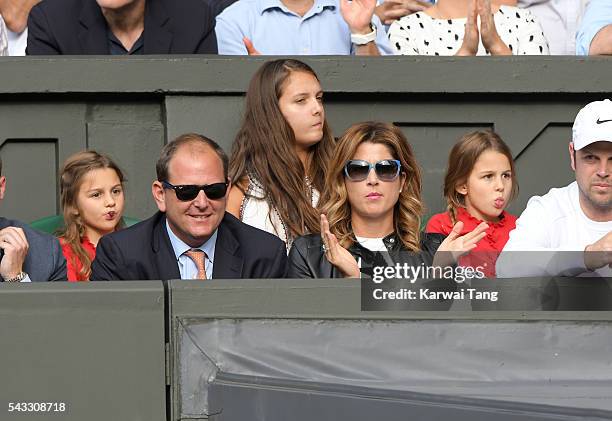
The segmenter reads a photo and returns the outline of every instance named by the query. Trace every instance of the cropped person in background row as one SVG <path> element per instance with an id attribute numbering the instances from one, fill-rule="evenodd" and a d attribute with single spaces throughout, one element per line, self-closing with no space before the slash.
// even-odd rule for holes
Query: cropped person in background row
<path id="1" fill-rule="evenodd" d="M 109 55 L 156 54 L 215 54 L 217 50 L 214 28 L 214 18 L 208 3 L 201 0 L 46 0 L 32 8 L 28 22 L 29 29 L 27 51 L 27 55 L 86 55 L 90 54 Z"/>
<path id="2" fill-rule="evenodd" d="M 409 143 L 399 128 L 387 123 L 366 122 L 350 126 L 338 142 L 331 161 L 320 205 L 321 213 L 320 233 L 297 237 L 290 252 L 288 276 L 292 278 L 315 278 L 360 277 L 360 269 L 376 266 L 393 266 L 397 263 L 415 266 L 446 266 L 455 264 L 458 256 L 472 249 L 486 235 L 487 223 L 482 223 L 471 232 L 460 236 L 463 222 L 458 222 L 449 236 L 420 232 L 423 205 L 421 199 L 421 173 Z"/>
<path id="3" fill-rule="evenodd" d="M 551 55 L 576 55 L 576 37 L 587 6 L 590 0 L 518 0 L 518 7 L 524 8 L 530 11 L 538 20 L 542 27 L 549 44 Z"/>
<path id="4" fill-rule="evenodd" d="M 375 55 L 392 53 L 382 24 L 374 13 L 377 0 L 241 0 L 226 8 L 218 17 L 215 29 L 217 37 L 219 54 L 232 55 L 260 54 L 269 55 Z"/>
<path id="5" fill-rule="evenodd" d="M 27 225 L 21 222 L 0 217 L 0 277 L 2 282 L 61 281 L 67 280 L 66 263 L 57 239 L 50 235 L 34 230 Z M 0 176 L 0 200 L 4 199 L 7 181 L 5 176 Z M 0 174 L 2 170 L 2 164 L 0 160 Z"/>
<path id="6" fill-rule="evenodd" d="M 590 0 L 584 15 L 576 40 L 576 55 L 612 55 L 612 3 L 608 0 Z"/>
<path id="7" fill-rule="evenodd" d="M 32 7 L 39 3 L 42 0 L 0 0 L 0 14 L 6 23 L 8 36 L 8 55 L 13 56 L 24 56 L 26 49 L 28 32 L 27 28 L 27 24 L 29 13 Z"/>
<path id="8" fill-rule="evenodd" d="M 495 264 L 497 257 L 508 240 L 510 231 L 514 230 L 517 218 L 504 210 L 518 192 L 514 163 L 510 149 L 496 133 L 491 131 L 475 131 L 465 135 L 451 148 L 444 184 L 444 195 L 447 201 L 447 212 L 431 216 L 425 231 L 449 235 L 458 220 L 464 223 L 461 235 L 471 231 L 484 221 L 488 226 L 485 236 L 470 253 L 458 259 L 461 266 L 482 267 L 485 275 L 489 278 L 495 277 Z"/>
<path id="9" fill-rule="evenodd" d="M 564 276 L 611 276 L 612 251 L 612 101 L 607 100 L 591 102 L 580 110 L 575 119 L 572 132 L 572 140 L 569 144 L 570 164 L 575 173 L 576 181 L 563 188 L 553 188 L 545 195 L 532 197 L 516 223 L 516 229 L 510 233 L 510 237 L 497 262 L 497 277 Z"/>
<path id="10" fill-rule="evenodd" d="M 315 208 L 324 185 L 328 162 L 334 146 L 334 140 L 326 120 L 323 103 L 323 93 L 317 76 L 306 63 L 290 59 L 266 62 L 253 77 L 246 95 L 246 106 L 242 125 L 233 144 L 230 162 L 229 177 L 234 180 L 228 202 L 228 211 L 245 223 L 276 235 L 287 244 L 288 250 L 294 238 L 309 232 L 317 232 L 319 225 L 319 216 Z"/>
<path id="11" fill-rule="evenodd" d="M 85 281 L 89 279 L 91 268 L 91 263 L 95 257 L 96 247 L 101 237 L 118 229 L 123 225 L 122 220 L 124 205 L 124 186 L 125 178 L 119 167 L 107 156 L 94 151 L 84 151 L 73 155 L 66 160 L 60 172 L 60 195 L 64 218 L 64 226 L 59 235 L 62 251 L 67 261 L 68 281 Z"/>
<path id="12" fill-rule="evenodd" d="M 287 257 L 285 245 L 278 237 L 245 224 L 226 212 L 227 199 L 231 185 L 228 175 L 228 158 L 216 142 L 197 134 L 185 134 L 168 143 L 162 150 L 156 166 L 157 178 L 152 185 L 152 193 L 159 210 L 154 216 L 140 223 L 102 237 L 98 245 L 92 268 L 91 280 L 148 280 L 234 278 L 283 278 L 286 273 Z"/>
<path id="13" fill-rule="evenodd" d="M 8 54 L 8 42 L 7 31 L 6 26 L 3 19 L 2 20 L 2 16 L 0 16 L 0 56 L 7 56 Z"/>
<path id="14" fill-rule="evenodd" d="M 423 11 L 406 16 L 394 22 L 388 32 L 390 43 L 396 54 L 409 55 L 462 55 L 466 56 L 481 55 L 532 55 L 549 54 L 548 44 L 541 28 L 536 19 L 529 11 L 501 4 L 493 0 L 439 0 L 435 5 Z"/>

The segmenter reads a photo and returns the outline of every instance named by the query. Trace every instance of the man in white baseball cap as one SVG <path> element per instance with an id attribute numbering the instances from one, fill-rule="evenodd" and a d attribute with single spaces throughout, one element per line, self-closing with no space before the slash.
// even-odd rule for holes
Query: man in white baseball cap
<path id="1" fill-rule="evenodd" d="M 571 164 L 577 180 L 564 188 L 553 188 L 544 196 L 534 196 L 529 201 L 497 262 L 497 277 L 556 276 L 612 276 L 612 168 L 612 101 L 606 99 L 590 103 L 580 110 L 575 119 L 572 132 L 572 141 L 568 144 Z M 519 253 L 524 251 L 539 251 L 540 253 Z"/>

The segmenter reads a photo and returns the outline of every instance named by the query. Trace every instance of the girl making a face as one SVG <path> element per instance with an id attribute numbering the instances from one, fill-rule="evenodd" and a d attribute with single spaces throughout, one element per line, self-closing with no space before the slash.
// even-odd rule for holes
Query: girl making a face
<path id="1" fill-rule="evenodd" d="M 68 281 L 85 281 L 89 279 L 91 264 L 95 256 L 95 252 L 98 241 L 104 235 L 114 231 L 122 226 L 122 216 L 124 208 L 124 196 L 123 185 L 125 180 L 122 172 L 119 168 L 108 156 L 92 151 L 83 151 L 69 157 L 64 164 L 61 170 L 60 183 L 60 191 L 64 220 L 64 227 L 60 233 L 59 237 L 62 250 L 67 262 Z"/>
<path id="2" fill-rule="evenodd" d="M 428 222 L 426 232 L 448 235 L 457 221 L 463 222 L 463 233 L 468 232 L 484 221 L 488 224 L 486 235 L 468 255 L 462 257 L 459 261 L 461 265 L 474 267 L 481 266 L 486 277 L 495 277 L 495 261 L 509 238 L 509 232 L 515 228 L 516 216 L 504 211 L 508 204 L 516 195 L 518 191 L 513 158 L 510 149 L 497 134 L 491 131 L 476 131 L 465 135 L 455 144 L 450 153 L 444 184 L 444 195 L 447 201 L 447 211 L 433 216 Z"/>

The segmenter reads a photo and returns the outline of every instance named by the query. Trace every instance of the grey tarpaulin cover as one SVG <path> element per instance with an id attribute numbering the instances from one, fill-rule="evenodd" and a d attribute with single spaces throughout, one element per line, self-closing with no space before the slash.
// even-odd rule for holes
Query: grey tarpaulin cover
<path id="1" fill-rule="evenodd" d="M 233 374 L 397 390 L 595 409 L 612 410 L 612 324 L 604 322 L 492 321 L 406 320 L 398 321 L 259 319 L 189 319 L 181 322 L 179 358 L 181 415 L 186 417 L 207 414 L 208 385 L 220 371 Z"/>

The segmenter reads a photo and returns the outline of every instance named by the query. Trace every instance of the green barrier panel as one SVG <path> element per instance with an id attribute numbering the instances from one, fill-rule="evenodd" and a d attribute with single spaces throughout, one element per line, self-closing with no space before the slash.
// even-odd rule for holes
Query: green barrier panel
<path id="1" fill-rule="evenodd" d="M 0 385 L 0 420 L 34 419 L 72 421 L 165 421 L 166 416 L 164 313 L 164 290 L 161 282 L 139 282 L 0 284 L 0 371 L 2 378 Z"/>

